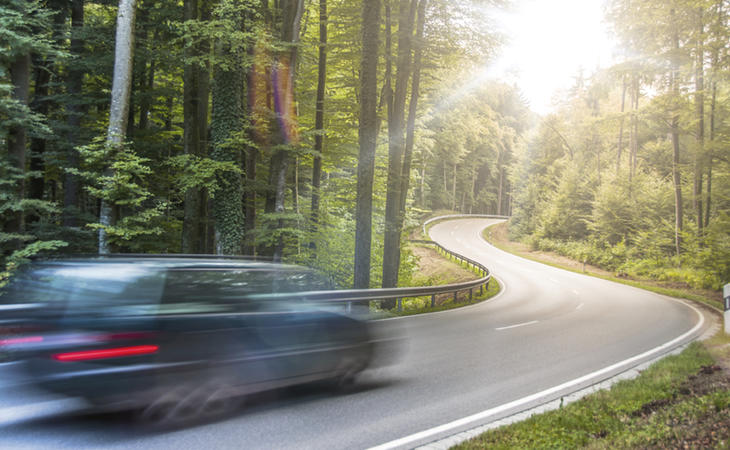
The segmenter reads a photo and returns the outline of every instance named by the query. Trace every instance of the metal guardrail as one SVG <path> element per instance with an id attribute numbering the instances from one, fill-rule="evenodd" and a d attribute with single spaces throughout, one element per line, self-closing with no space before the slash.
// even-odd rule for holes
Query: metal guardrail
<path id="1" fill-rule="evenodd" d="M 431 223 L 440 220 L 444 219 L 457 218 L 488 218 L 505 219 L 509 219 L 511 216 L 494 215 L 468 214 L 454 214 L 450 215 L 447 215 L 435 217 L 427 220 L 422 224 L 423 235 L 427 237 L 426 227 Z"/>
<path id="2" fill-rule="evenodd" d="M 429 240 L 412 240 L 411 242 L 433 245 L 448 256 L 461 261 L 479 270 L 482 276 L 474 280 L 458 283 L 436 286 L 393 288 L 335 290 L 302 292 L 294 295 L 290 294 L 283 294 L 289 297 L 300 298 L 307 301 L 326 302 L 359 302 L 390 299 L 396 299 L 399 311 L 402 310 L 402 299 L 411 298 L 431 296 L 431 307 L 435 306 L 436 295 L 446 293 L 453 293 L 455 302 L 458 302 L 458 293 L 463 292 L 468 292 L 468 299 L 472 300 L 475 289 L 479 288 L 479 295 L 483 294 L 485 288 L 487 288 L 491 279 L 491 275 L 488 269 L 479 263 L 449 250 L 437 243 Z M 274 297 L 282 294 L 265 294 L 266 297 Z"/>

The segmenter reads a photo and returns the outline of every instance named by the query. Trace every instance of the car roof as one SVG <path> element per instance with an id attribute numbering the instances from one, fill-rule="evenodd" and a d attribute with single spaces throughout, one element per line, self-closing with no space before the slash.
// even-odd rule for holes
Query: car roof
<path id="1" fill-rule="evenodd" d="M 312 269 L 300 266 L 258 260 L 250 257 L 234 257 L 211 255 L 158 255 L 136 254 L 113 254 L 111 255 L 79 256 L 63 257 L 33 261 L 32 266 L 74 266 L 78 267 L 102 264 L 129 264 L 137 266 L 142 266 L 152 269 L 189 269 L 193 268 L 206 269 L 220 269 L 227 268 L 234 269 L 271 270 L 282 270 L 311 271 Z"/>

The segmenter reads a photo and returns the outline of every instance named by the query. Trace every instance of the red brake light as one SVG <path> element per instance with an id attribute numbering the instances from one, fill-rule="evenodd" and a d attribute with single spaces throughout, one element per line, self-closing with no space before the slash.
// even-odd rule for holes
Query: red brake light
<path id="1" fill-rule="evenodd" d="M 0 340 L 0 346 L 31 343 L 43 342 L 43 336 L 29 336 L 28 337 L 24 337 L 4 339 Z"/>
<path id="2" fill-rule="evenodd" d="M 63 353 L 53 355 L 53 359 L 63 362 L 81 361 L 132 356 L 156 353 L 160 347 L 156 345 L 138 345 L 140 346 L 120 347 L 116 348 L 82 351 Z"/>

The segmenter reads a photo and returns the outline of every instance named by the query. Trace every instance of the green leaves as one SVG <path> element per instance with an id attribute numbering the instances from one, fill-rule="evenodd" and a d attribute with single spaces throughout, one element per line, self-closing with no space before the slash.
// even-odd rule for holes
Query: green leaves
<path id="1" fill-rule="evenodd" d="M 221 186 L 219 180 L 225 180 L 224 174 L 229 173 L 241 175 L 243 172 L 238 164 L 232 161 L 220 161 L 209 158 L 200 157 L 195 155 L 178 155 L 170 158 L 165 162 L 173 171 L 176 175 L 173 180 L 177 188 L 183 192 L 195 188 L 205 188 L 212 198 Z"/>
<path id="2" fill-rule="evenodd" d="M 51 252 L 68 245 L 66 242 L 58 240 L 49 240 L 47 241 L 35 241 L 12 253 L 5 261 L 4 270 L 0 271 L 0 287 L 4 286 L 17 268 L 21 265 L 29 261 L 30 258 L 44 252 Z M 4 233 L 0 233 L 0 243 L 2 243 Z"/>
<path id="3" fill-rule="evenodd" d="M 124 215 L 111 225 L 104 225 L 100 223 L 89 223 L 88 227 L 96 230 L 104 228 L 111 244 L 124 245 L 141 236 L 162 234 L 163 229 L 154 223 L 166 213 L 167 202 L 154 198 L 147 181 L 153 171 L 148 164 L 150 160 L 136 154 L 129 142 L 118 146 L 106 145 L 102 138 L 97 138 L 91 144 L 78 148 L 82 163 L 82 169 L 66 169 L 71 173 L 78 175 L 87 181 L 86 189 L 89 194 L 98 199 L 102 199 L 118 211 L 123 211 Z"/>

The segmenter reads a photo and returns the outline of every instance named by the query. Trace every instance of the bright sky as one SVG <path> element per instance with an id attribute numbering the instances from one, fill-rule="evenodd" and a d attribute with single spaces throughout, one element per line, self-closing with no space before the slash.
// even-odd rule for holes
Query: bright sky
<path id="1" fill-rule="evenodd" d="M 508 12 L 499 12 L 495 18 L 508 40 L 497 60 L 487 68 L 489 78 L 496 78 L 509 83 L 516 83 L 529 101 L 531 109 L 540 114 L 548 113 L 552 107 L 552 98 L 557 90 L 570 87 L 581 68 L 587 76 L 598 67 L 606 67 L 611 64 L 613 45 L 603 20 L 602 0 L 515 0 L 515 6 Z"/>

